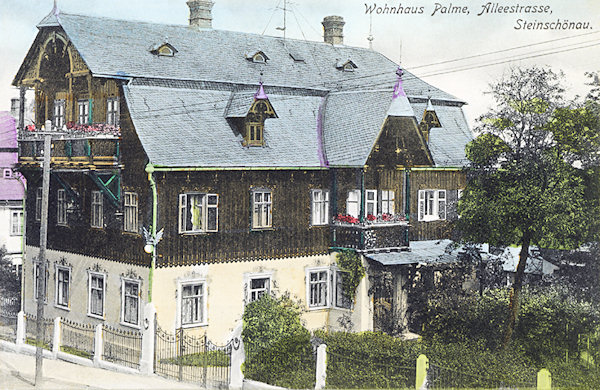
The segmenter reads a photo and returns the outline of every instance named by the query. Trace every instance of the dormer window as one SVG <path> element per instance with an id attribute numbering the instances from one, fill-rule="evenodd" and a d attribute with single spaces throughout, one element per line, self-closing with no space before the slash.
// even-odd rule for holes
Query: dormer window
<path id="1" fill-rule="evenodd" d="M 336 68 L 345 72 L 353 72 L 357 67 L 355 63 L 349 59 L 344 62 L 339 60 L 336 64 Z"/>
<path id="2" fill-rule="evenodd" d="M 269 58 L 264 52 L 260 51 L 257 51 L 252 54 L 248 55 L 246 55 L 246 59 L 255 63 L 266 63 L 269 59 Z"/>
<path id="3" fill-rule="evenodd" d="M 173 57 L 178 51 L 176 48 L 165 40 L 163 43 L 155 45 L 150 49 L 150 52 L 155 55 Z"/>
<path id="4" fill-rule="evenodd" d="M 244 139 L 244 146 L 264 146 L 264 123 L 267 118 L 272 118 L 276 117 L 275 111 L 268 100 L 256 99 L 249 111 L 246 117 L 245 125 L 246 133 Z"/>

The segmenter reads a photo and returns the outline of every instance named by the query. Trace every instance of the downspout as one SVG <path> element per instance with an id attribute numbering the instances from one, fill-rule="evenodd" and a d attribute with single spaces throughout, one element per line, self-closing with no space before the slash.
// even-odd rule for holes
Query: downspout
<path id="1" fill-rule="evenodd" d="M 365 197 L 366 199 L 365 190 L 365 174 L 366 166 L 360 170 L 361 174 L 361 182 L 360 205 L 360 217 L 359 222 L 360 220 L 361 226 L 364 222 L 365 218 Z M 364 249 L 364 229 L 360 229 L 360 243 L 359 245 L 361 249 Z"/>
<path id="2" fill-rule="evenodd" d="M 408 224 L 410 225 L 410 169 L 406 169 L 405 172 L 405 195 L 406 193 L 405 200 L 405 218 Z M 408 246 L 410 245 L 409 240 L 409 227 L 407 227 L 405 231 L 405 240 Z"/>
<path id="3" fill-rule="evenodd" d="M 148 179 L 152 193 L 152 214 L 151 235 L 151 239 L 155 241 L 156 236 L 157 216 L 157 192 L 156 183 L 153 176 L 154 171 L 154 167 L 151 163 L 147 163 L 145 170 L 148 175 Z M 157 253 L 156 242 L 153 246 L 151 264 L 149 272 L 148 303 L 152 302 L 153 276 L 156 263 L 156 257 Z"/>
<path id="4" fill-rule="evenodd" d="M 26 245 L 25 246 L 26 238 L 26 209 L 27 187 L 25 181 L 24 182 L 23 177 L 20 173 L 16 180 L 22 185 L 23 189 L 23 196 L 22 203 L 23 215 L 21 221 L 22 232 L 21 233 L 21 248 L 22 258 L 21 273 L 20 277 L 21 281 L 21 305 L 20 310 L 23 311 L 24 310 L 25 286 L 25 279 L 24 277 L 25 273 L 26 255 L 25 251 Z"/>

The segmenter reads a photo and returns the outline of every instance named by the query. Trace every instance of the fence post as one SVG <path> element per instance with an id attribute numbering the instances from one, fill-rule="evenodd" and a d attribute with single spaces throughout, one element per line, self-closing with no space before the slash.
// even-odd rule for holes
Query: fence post
<path id="1" fill-rule="evenodd" d="M 551 390 L 552 386 L 551 385 L 551 376 L 550 372 L 546 369 L 542 369 L 538 372 L 537 377 L 537 390 Z"/>
<path id="2" fill-rule="evenodd" d="M 101 324 L 97 324 L 95 329 L 94 342 L 94 354 L 93 359 L 94 365 L 98 366 L 99 365 L 101 360 L 102 360 L 103 350 L 103 340 L 102 336 L 103 330 L 103 325 Z"/>
<path id="3" fill-rule="evenodd" d="M 25 342 L 26 334 L 26 330 L 25 315 L 24 311 L 19 311 L 17 318 L 16 343 L 18 345 L 23 345 Z"/>
<path id="4" fill-rule="evenodd" d="M 230 362 L 230 378 L 229 389 L 234 390 L 238 390 L 242 389 L 244 376 L 242 370 L 242 366 L 245 361 L 245 354 L 244 345 L 241 337 L 241 333 L 244 325 L 240 323 L 233 332 L 232 339 L 232 346 Z"/>
<path id="5" fill-rule="evenodd" d="M 155 335 L 155 322 L 156 310 L 153 303 L 147 303 L 144 308 L 143 326 L 142 333 L 142 340 L 140 362 L 140 373 L 147 375 L 151 375 L 154 373 Z"/>
<path id="6" fill-rule="evenodd" d="M 316 369 L 316 373 L 315 390 L 321 390 L 325 388 L 326 384 L 327 357 L 327 348 L 326 344 L 320 344 L 317 348 Z"/>
<path id="7" fill-rule="evenodd" d="M 61 335 L 61 318 L 57 316 L 54 320 L 53 337 L 53 344 L 52 353 L 55 359 L 56 357 L 57 359 L 58 352 L 60 351 Z"/>
<path id="8" fill-rule="evenodd" d="M 424 389 L 426 385 L 427 375 L 427 371 L 429 367 L 429 362 L 427 357 L 423 354 L 418 356 L 416 363 L 416 374 L 415 389 L 418 390 Z"/>

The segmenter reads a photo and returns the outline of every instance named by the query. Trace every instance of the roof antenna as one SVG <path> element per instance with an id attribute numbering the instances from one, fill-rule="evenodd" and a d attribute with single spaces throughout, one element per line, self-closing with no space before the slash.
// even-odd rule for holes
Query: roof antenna
<path id="1" fill-rule="evenodd" d="M 58 9 L 57 0 L 54 0 L 53 5 L 52 13 L 56 14 L 54 15 L 58 14 Z"/>
<path id="2" fill-rule="evenodd" d="M 372 14 L 371 12 L 370 17 L 369 34 L 367 38 L 367 39 L 369 42 L 369 49 L 372 50 L 373 50 L 373 43 L 374 37 L 372 33 Z"/>
<path id="3" fill-rule="evenodd" d="M 282 10 L 283 8 L 283 27 L 276 27 L 276 31 L 277 30 L 283 31 L 283 38 L 285 41 L 286 37 L 286 22 L 287 4 L 287 0 L 283 0 L 284 4 Z"/>

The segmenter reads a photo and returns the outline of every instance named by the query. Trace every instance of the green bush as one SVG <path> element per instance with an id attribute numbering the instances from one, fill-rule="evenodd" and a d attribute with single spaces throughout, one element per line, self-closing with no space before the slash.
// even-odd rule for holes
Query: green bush
<path id="1" fill-rule="evenodd" d="M 314 388 L 315 376 L 315 359 L 310 341 L 311 337 L 309 332 L 302 324 L 300 318 L 300 309 L 288 296 L 274 298 L 268 295 L 264 295 L 258 300 L 247 305 L 243 314 L 244 326 L 242 337 L 246 354 L 246 360 L 244 366 L 244 374 L 247 378 L 278 386 L 296 388 Z"/>

